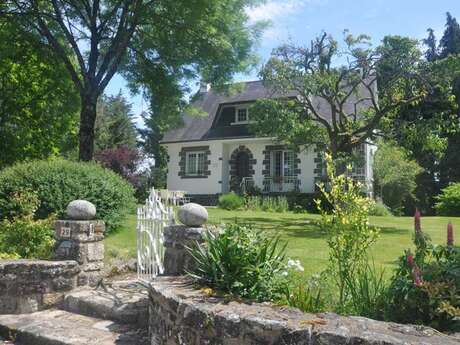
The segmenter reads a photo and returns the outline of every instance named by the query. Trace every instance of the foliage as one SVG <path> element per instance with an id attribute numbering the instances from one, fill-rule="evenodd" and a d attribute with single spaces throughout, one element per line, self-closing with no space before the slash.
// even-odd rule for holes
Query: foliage
<path id="1" fill-rule="evenodd" d="M 51 216 L 43 220 L 34 220 L 33 217 L 39 205 L 37 194 L 30 191 L 22 191 L 14 194 L 11 198 L 11 204 L 20 205 L 23 212 L 23 215 L 16 215 L 11 219 L 3 219 L 0 223 L 0 256 L 5 259 L 22 258 L 32 258 L 47 259 L 51 257 L 54 244 L 54 232 L 53 230 L 54 218 Z"/>
<path id="2" fill-rule="evenodd" d="M 311 42 L 311 47 L 307 48 L 287 44 L 275 49 L 260 74 L 266 86 L 281 95 L 291 95 L 295 93 L 299 96 L 288 100 L 282 99 L 259 100 L 251 110 L 252 128 L 257 134 L 274 137 L 295 147 L 314 144 L 329 151 L 335 159 L 342 155 L 350 155 L 353 149 L 370 140 L 375 139 L 376 129 L 391 118 L 397 109 L 403 105 L 415 103 L 425 95 L 429 86 L 425 81 L 428 71 L 418 55 L 407 55 L 397 50 L 392 50 L 387 40 L 379 47 L 372 47 L 368 36 L 362 35 L 355 37 L 345 31 L 342 50 L 336 40 L 325 33 Z M 348 56 L 344 64 L 342 56 Z M 384 68 L 385 74 L 380 73 Z"/>
<path id="3" fill-rule="evenodd" d="M 287 212 L 289 209 L 289 205 L 286 197 L 282 196 L 246 196 L 244 200 L 245 204 L 245 208 L 250 210 L 257 211 L 257 210 L 269 212 Z"/>
<path id="4" fill-rule="evenodd" d="M 282 304 L 297 308 L 304 312 L 315 313 L 325 311 L 327 307 L 326 299 L 323 295 L 325 291 L 325 277 L 322 275 L 313 275 L 312 277 L 306 278 L 302 275 L 303 270 L 303 269 L 292 270 L 288 271 L 290 278 L 289 284 L 287 284 L 285 294 L 283 298 L 280 302 Z"/>
<path id="5" fill-rule="evenodd" d="M 439 215 L 448 216 L 460 216 L 460 183 L 453 183 L 447 187 L 442 190 L 440 194 L 436 197 L 437 201 L 435 207 Z"/>
<path id="6" fill-rule="evenodd" d="M 260 25 L 250 23 L 245 9 L 257 2 L 252 0 L 239 1 L 233 0 L 163 1 L 122 0 L 116 2 L 107 0 L 84 3 L 77 1 L 54 1 L 52 5 L 45 1 L 21 2 L 7 0 L 1 15 L 12 21 L 20 22 L 27 29 L 40 33 L 40 41 L 54 52 L 55 56 L 64 63 L 81 97 L 80 134 L 80 159 L 92 160 L 97 100 L 115 74 L 121 71 L 130 81 L 132 86 L 149 86 L 148 93 L 152 103 L 168 98 L 172 109 L 180 107 L 183 81 L 196 79 L 200 75 L 206 80 L 220 82 L 228 81 L 233 73 L 246 71 L 252 60 L 252 46 L 260 31 Z"/>
<path id="7" fill-rule="evenodd" d="M 0 168 L 21 161 L 29 159 L 41 159 L 58 155 L 73 146 L 77 139 L 77 114 L 79 107 L 78 95 L 73 87 L 71 80 L 63 64 L 59 62 L 55 62 L 50 51 L 40 46 L 39 37 L 22 30 L 17 23 L 6 21 L 0 14 L 0 55 L 1 59 L 0 70 Z"/>
<path id="8" fill-rule="evenodd" d="M 326 233 L 329 250 L 329 269 L 337 280 L 339 292 L 338 308 L 345 310 L 349 301 L 354 295 L 350 289 L 366 267 L 368 250 L 378 237 L 379 230 L 369 225 L 368 213 L 372 202 L 361 194 L 361 186 L 345 174 L 336 175 L 331 155 L 327 154 L 326 159 L 328 177 L 330 181 L 326 187 L 323 183 L 319 187 L 325 198 L 332 207 L 330 215 L 322 206 L 322 202 L 318 200 L 318 208 L 321 214 L 320 227 Z"/>
<path id="9" fill-rule="evenodd" d="M 254 299 L 258 301 L 277 301 L 285 290 L 286 278 L 282 273 L 286 267 L 284 262 L 285 256 L 285 246 L 281 245 L 279 237 L 271 237 L 250 227 L 237 224 L 226 224 L 221 231 L 217 233 L 209 231 L 205 234 L 205 243 L 196 245 L 188 249 L 194 260 L 196 267 L 188 274 L 198 283 L 238 297 Z"/>
<path id="10" fill-rule="evenodd" d="M 453 226 L 449 224 L 447 234 L 447 245 L 432 245 L 429 237 L 423 233 L 416 215 L 416 223 L 414 238 L 415 256 L 409 250 L 398 260 L 398 265 L 388 290 L 387 297 L 386 317 L 392 321 L 427 325 L 443 331 L 451 331 L 458 332 L 460 328 L 458 321 L 460 314 L 460 266 L 460 250 L 453 244 Z"/>
<path id="11" fill-rule="evenodd" d="M 378 190 L 385 204 L 396 214 L 400 214 L 402 209 L 404 200 L 410 198 L 414 198 L 414 192 L 416 185 L 416 176 L 423 171 L 418 164 L 413 160 L 409 159 L 407 153 L 402 149 L 390 143 L 381 142 L 375 155 L 374 162 L 374 174 Z"/>
<path id="12" fill-rule="evenodd" d="M 133 115 L 132 110 L 132 104 L 127 101 L 120 91 L 116 96 L 101 96 L 98 103 L 95 127 L 95 150 L 96 152 L 125 147 L 135 151 L 137 140 L 137 131 L 132 119 Z"/>
<path id="13" fill-rule="evenodd" d="M 86 199 L 96 205 L 98 218 L 105 220 L 109 232 L 116 227 L 128 211 L 134 207 L 133 188 L 117 174 L 94 163 L 81 163 L 62 160 L 53 161 L 34 161 L 27 163 L 21 163 L 5 169 L 0 172 L 0 219 L 10 218 L 17 214 L 18 206 L 17 202 L 11 201 L 11 197 L 16 193 L 26 190 L 32 190 L 36 192 L 40 204 L 35 214 L 36 218 L 43 219 L 54 213 L 58 217 L 62 217 L 69 202 L 76 199 Z"/>
<path id="14" fill-rule="evenodd" d="M 380 201 L 376 201 L 371 204 L 369 211 L 369 216 L 392 216 L 392 214 L 388 207 L 383 203 Z"/>
<path id="15" fill-rule="evenodd" d="M 229 192 L 231 193 L 222 194 L 219 198 L 219 202 L 218 200 L 219 207 L 228 210 L 234 210 L 242 208 L 244 204 L 244 198 L 240 196 L 233 192 Z"/>

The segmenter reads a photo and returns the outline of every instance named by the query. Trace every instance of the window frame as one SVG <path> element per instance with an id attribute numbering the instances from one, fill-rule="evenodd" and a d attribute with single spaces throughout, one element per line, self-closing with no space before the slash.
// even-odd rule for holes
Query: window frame
<path id="1" fill-rule="evenodd" d="M 238 106 L 236 107 L 235 108 L 235 116 L 233 124 L 232 122 L 231 124 L 233 125 L 248 124 L 249 122 L 249 107 L 247 106 Z M 241 110 L 245 110 L 246 114 L 246 120 L 242 121 L 239 120 L 239 111 Z"/>
<path id="2" fill-rule="evenodd" d="M 289 178 L 296 177 L 295 170 L 295 152 L 291 150 L 275 150 L 271 152 L 271 169 L 270 174 L 272 178 Z M 288 154 L 292 154 L 292 160 L 291 165 L 292 163 L 291 169 L 292 173 L 291 175 L 287 175 L 286 176 L 285 171 L 290 169 L 289 168 L 285 166 L 286 156 Z M 275 166 L 275 155 L 279 154 L 280 153 L 281 153 L 280 166 L 278 167 L 279 169 Z M 279 170 L 280 174 L 278 175 L 275 174 L 275 170 Z"/>
<path id="3" fill-rule="evenodd" d="M 186 152 L 185 163 L 185 175 L 188 176 L 205 176 L 206 161 L 207 157 L 206 152 L 201 150 L 197 151 L 188 151 Z M 196 156 L 194 164 L 195 166 L 195 172 L 190 172 L 190 155 L 194 155 Z M 199 164 L 200 166 L 199 157 L 201 154 L 203 157 L 203 171 L 199 172 Z"/>

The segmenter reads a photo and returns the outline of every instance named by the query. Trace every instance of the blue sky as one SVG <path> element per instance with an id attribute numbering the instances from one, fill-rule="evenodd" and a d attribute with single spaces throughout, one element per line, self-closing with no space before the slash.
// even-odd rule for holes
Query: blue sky
<path id="1" fill-rule="evenodd" d="M 434 29 L 438 39 L 442 34 L 445 21 L 445 13 L 448 11 L 460 21 L 460 0 L 329 0 L 267 0 L 265 4 L 246 10 L 252 21 L 261 20 L 271 20 L 271 25 L 265 32 L 257 48 L 257 52 L 260 56 L 261 62 L 267 59 L 272 49 L 285 42 L 290 41 L 300 45 L 306 44 L 324 30 L 337 38 L 341 38 L 344 29 L 348 29 L 351 33 L 356 34 L 364 33 L 370 35 L 376 44 L 385 36 L 389 34 L 407 36 L 420 39 L 426 37 L 426 30 L 429 26 Z M 138 96 L 132 96 L 126 88 L 124 80 L 119 76 L 115 76 L 106 89 L 106 94 L 116 94 L 121 89 L 133 104 L 133 112 L 137 115 L 143 110 L 147 110 L 147 104 Z M 250 75 L 237 76 L 236 80 L 255 80 L 257 74 L 254 70 Z M 136 122 L 141 126 L 141 121 L 137 118 Z"/>

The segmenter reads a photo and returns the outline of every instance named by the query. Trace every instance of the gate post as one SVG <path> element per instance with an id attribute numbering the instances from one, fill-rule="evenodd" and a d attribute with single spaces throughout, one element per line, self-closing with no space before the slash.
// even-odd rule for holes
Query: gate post
<path id="1" fill-rule="evenodd" d="M 105 224 L 102 220 L 94 220 L 96 212 L 95 206 L 89 202 L 84 200 L 75 200 L 70 203 L 66 211 L 68 220 L 57 220 L 55 223 L 55 237 L 56 241 L 54 258 L 58 260 L 74 260 L 78 262 L 80 270 L 77 281 L 78 286 L 87 285 L 96 285 L 101 276 L 101 272 L 104 266 L 104 247 L 103 240 L 104 238 Z"/>
<path id="2" fill-rule="evenodd" d="M 165 248 L 164 267 L 164 275 L 182 275 L 193 268 L 193 260 L 186 247 L 190 247 L 197 243 L 204 243 L 204 233 L 208 230 L 202 226 L 207 221 L 208 215 L 207 210 L 201 205 L 193 203 L 189 203 L 178 209 L 178 218 L 185 225 L 171 225 L 164 228 L 164 244 Z"/>

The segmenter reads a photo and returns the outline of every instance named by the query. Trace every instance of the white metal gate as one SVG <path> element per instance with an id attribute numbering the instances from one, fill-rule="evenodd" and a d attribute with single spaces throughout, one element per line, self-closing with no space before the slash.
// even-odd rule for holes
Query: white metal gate
<path id="1" fill-rule="evenodd" d="M 144 206 L 138 208 L 137 213 L 137 265 L 138 279 L 142 282 L 148 282 L 158 275 L 163 273 L 164 245 L 164 239 L 163 235 L 164 227 L 173 223 L 174 219 L 174 212 L 172 206 L 164 205 L 161 200 L 159 193 L 152 188 Z"/>

